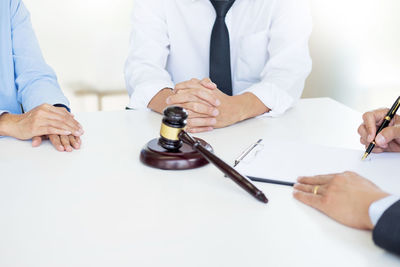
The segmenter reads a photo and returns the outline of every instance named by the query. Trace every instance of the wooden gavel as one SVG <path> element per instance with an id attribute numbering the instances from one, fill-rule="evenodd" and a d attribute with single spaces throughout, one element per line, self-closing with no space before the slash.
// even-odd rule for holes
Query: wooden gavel
<path id="1" fill-rule="evenodd" d="M 268 204 L 268 200 L 261 190 L 260 190 L 246 177 L 242 175 L 237 171 L 214 154 L 210 146 L 206 144 L 203 140 L 193 137 L 184 130 L 187 123 L 188 114 L 186 110 L 180 107 L 173 106 L 165 109 L 159 138 L 156 145 L 155 140 L 150 141 L 145 149 L 142 150 L 141 157 L 142 162 L 153 167 L 165 169 L 173 169 L 164 167 L 163 160 L 167 161 L 169 160 L 168 155 L 185 158 L 185 155 L 192 153 L 194 155 L 191 151 L 183 152 L 182 148 L 185 144 L 202 157 L 201 160 L 205 159 L 214 165 L 241 187 L 257 199 Z M 201 159 L 195 158 L 199 161 Z M 192 167 L 199 167 L 195 165 Z M 202 166 L 203 164 L 198 164 Z"/>

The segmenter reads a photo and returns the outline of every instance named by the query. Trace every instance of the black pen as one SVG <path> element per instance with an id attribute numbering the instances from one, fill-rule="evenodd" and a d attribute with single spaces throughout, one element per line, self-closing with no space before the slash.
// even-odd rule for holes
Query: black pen
<path id="1" fill-rule="evenodd" d="M 257 177 L 247 176 L 251 181 L 264 183 L 271 184 L 281 185 L 286 186 L 292 187 L 296 184 L 295 183 L 291 182 L 277 180 L 271 179 L 259 178 Z"/>
<path id="2" fill-rule="evenodd" d="M 389 126 L 390 123 L 393 118 L 396 114 L 400 106 L 400 97 L 398 97 L 398 98 L 389 111 L 380 127 L 379 128 L 376 133 L 376 136 L 384 129 Z M 362 158 L 362 160 L 365 160 L 367 158 L 374 148 L 376 144 L 376 142 L 375 140 L 371 142 Z"/>

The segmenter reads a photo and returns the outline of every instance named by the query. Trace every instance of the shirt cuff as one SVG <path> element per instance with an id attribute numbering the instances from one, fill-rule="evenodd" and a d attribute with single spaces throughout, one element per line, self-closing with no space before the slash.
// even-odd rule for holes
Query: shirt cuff
<path id="1" fill-rule="evenodd" d="M 400 196 L 389 196 L 372 203 L 369 209 L 369 214 L 371 221 L 372 222 L 375 227 L 376 225 L 383 214 L 383 213 L 395 203 L 400 200 Z"/>
<path id="2" fill-rule="evenodd" d="M 0 116 L 6 113 L 10 113 L 8 111 L 4 110 L 0 110 Z"/>
<path id="3" fill-rule="evenodd" d="M 285 91 L 272 84 L 268 83 L 258 83 L 243 91 L 242 93 L 248 92 L 252 93 L 260 99 L 266 107 L 268 107 L 271 111 L 260 116 L 278 117 L 282 115 L 295 104 L 295 99 L 291 96 Z"/>
<path id="4" fill-rule="evenodd" d="M 130 97 L 130 102 L 128 108 L 133 109 L 147 109 L 148 106 L 150 102 L 154 97 L 157 94 L 162 90 L 166 88 L 174 88 L 174 84 L 172 82 L 162 81 L 154 81 L 151 83 L 137 86 Z"/>
<path id="5" fill-rule="evenodd" d="M 70 108 L 67 106 L 63 104 L 55 104 L 52 106 L 56 107 L 60 107 L 64 108 L 69 112 L 71 112 Z"/>
<path id="6" fill-rule="evenodd" d="M 29 85 L 29 90 L 25 89 L 18 93 L 18 100 L 21 102 L 25 112 L 28 112 L 37 107 L 43 104 L 50 104 L 48 105 L 61 104 L 69 107 L 69 102 L 62 92 L 56 80 L 50 80 L 40 79 Z"/>

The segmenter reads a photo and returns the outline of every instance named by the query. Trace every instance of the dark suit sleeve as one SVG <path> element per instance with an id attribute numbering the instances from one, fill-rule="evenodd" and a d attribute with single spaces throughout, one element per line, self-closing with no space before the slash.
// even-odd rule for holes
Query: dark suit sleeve
<path id="1" fill-rule="evenodd" d="M 400 201 L 398 201 L 385 211 L 379 220 L 373 232 L 373 239 L 376 245 L 386 250 L 400 255 Z"/>

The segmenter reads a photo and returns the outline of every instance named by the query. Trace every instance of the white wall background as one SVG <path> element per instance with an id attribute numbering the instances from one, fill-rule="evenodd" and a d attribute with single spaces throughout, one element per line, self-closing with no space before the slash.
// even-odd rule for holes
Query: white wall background
<path id="1" fill-rule="evenodd" d="M 314 30 L 310 45 L 314 64 L 313 71 L 307 82 L 304 97 L 328 96 L 361 111 L 382 106 L 389 106 L 400 93 L 400 11 L 400 0 L 310 0 L 314 19 Z M 69 84 L 77 82 L 84 82 L 103 89 L 113 88 L 117 89 L 124 88 L 123 68 L 128 46 L 132 0 L 24 0 L 31 12 L 33 23 L 47 61 L 56 71 L 64 90 L 70 98 L 74 111 L 90 111 L 96 109 L 96 100 L 88 98 L 78 99 L 73 96 Z M 127 96 L 105 99 L 105 110 L 123 109 L 127 101 Z"/>
<path id="2" fill-rule="evenodd" d="M 361 111 L 384 106 L 391 106 L 396 97 L 400 95 L 400 18 L 399 14 L 400 8 L 400 0 L 311 0 L 311 4 L 314 21 L 314 30 L 311 42 L 311 51 L 314 64 L 313 71 L 308 80 L 304 96 L 329 96 Z"/>
<path id="3" fill-rule="evenodd" d="M 128 0 L 23 0 L 31 13 L 33 24 L 47 62 L 55 69 L 64 91 L 71 101 L 71 106 L 75 112 L 84 111 L 93 111 L 97 109 L 97 101 L 95 97 L 76 98 L 71 90 L 71 84 L 84 83 L 102 89 L 120 89 L 125 88 L 123 70 L 127 54 L 130 29 L 130 17 L 132 9 L 132 1 Z M 105 110 L 112 110 L 123 109 L 128 102 L 128 96 L 114 97 L 104 100 Z"/>

